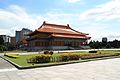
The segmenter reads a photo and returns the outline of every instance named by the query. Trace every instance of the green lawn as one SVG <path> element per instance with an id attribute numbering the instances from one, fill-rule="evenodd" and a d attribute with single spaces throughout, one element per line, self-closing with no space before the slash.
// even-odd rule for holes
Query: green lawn
<path id="1" fill-rule="evenodd" d="M 98 50 L 98 52 L 105 53 L 110 53 L 108 54 L 113 53 L 120 53 L 120 50 Z"/>
<path id="2" fill-rule="evenodd" d="M 20 57 L 18 58 L 11 58 L 4 56 L 4 58 L 5 58 L 12 61 L 13 62 L 14 62 L 19 65 L 22 66 L 30 66 L 32 64 L 27 63 L 27 59 L 35 55 L 20 55 Z"/>
<path id="3" fill-rule="evenodd" d="M 9 60 L 21 66 L 33 66 L 31 63 L 27 63 L 27 59 L 28 59 L 34 56 L 38 55 L 40 54 L 30 54 L 26 55 L 19 55 L 19 58 L 10 58 L 6 56 L 2 57 Z M 61 53 L 55 53 L 51 56 L 56 57 L 61 55 L 59 54 L 63 54 Z M 34 64 L 34 66 L 39 65 L 42 65 L 45 64 L 43 65 L 48 64 L 54 64 L 52 63 L 42 63 L 38 64 Z M 88 54 L 88 52 L 75 52 L 77 53 L 73 52 L 76 54 Z M 57 61 L 57 63 L 58 63 L 58 62 Z"/>
<path id="4" fill-rule="evenodd" d="M 54 62 L 48 63 L 44 63 L 34 64 L 34 65 L 30 63 L 27 63 L 27 59 L 28 59 L 34 56 L 39 55 L 40 54 L 29 54 L 27 55 L 19 55 L 19 58 L 11 58 L 4 56 L 3 58 L 7 59 L 19 65 L 24 67 L 27 66 L 32 66 L 43 65 L 56 64 L 61 62 L 56 62 L 52 63 Z M 113 51 L 101 50 L 103 51 L 98 51 L 99 54 L 99 52 L 107 54 L 108 52 L 108 54 L 113 53 L 120 53 L 120 51 Z M 91 54 L 88 52 L 72 52 L 75 54 Z M 61 55 L 59 54 L 63 54 L 61 53 L 55 53 L 51 56 L 56 57 Z"/>
<path id="5" fill-rule="evenodd" d="M 33 66 L 33 64 L 29 63 L 27 63 L 27 59 L 28 59 L 37 55 L 40 55 L 38 54 L 30 54 L 26 55 L 19 55 L 19 58 L 10 58 L 6 56 L 2 57 L 9 60 L 21 66 Z M 54 64 L 52 63 L 42 63 L 38 64 L 34 64 L 34 66 L 41 65 Z M 54 54 L 51 56 L 55 56 L 55 57 L 60 55 L 62 53 L 58 54 Z"/>

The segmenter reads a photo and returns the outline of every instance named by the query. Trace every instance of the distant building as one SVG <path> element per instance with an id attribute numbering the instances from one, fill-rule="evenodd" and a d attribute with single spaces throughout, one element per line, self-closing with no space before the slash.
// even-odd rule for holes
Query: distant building
<path id="1" fill-rule="evenodd" d="M 21 31 L 21 32 L 23 36 L 22 37 L 26 39 L 30 37 L 27 35 L 33 31 L 25 28 L 24 27 Z"/>
<path id="2" fill-rule="evenodd" d="M 18 43 L 20 41 L 21 37 L 21 31 L 16 31 L 15 35 L 16 43 Z"/>
<path id="3" fill-rule="evenodd" d="M 107 42 L 107 37 L 103 37 L 102 40 L 102 42 Z"/>
<path id="4" fill-rule="evenodd" d="M 10 43 L 11 41 L 11 40 L 10 36 L 6 35 L 0 35 L 0 37 L 2 37 L 5 43 Z"/>
<path id="5" fill-rule="evenodd" d="M 28 44 L 28 46 L 30 50 L 47 50 L 45 49 L 52 50 L 59 50 L 74 49 L 80 49 L 83 47 L 81 46 L 86 46 L 87 44 L 87 39 L 88 41 L 91 37 L 86 36 L 88 35 L 88 34 L 77 31 L 73 29 L 68 25 L 63 25 L 51 24 L 44 22 L 43 23 L 38 29 L 37 29 L 33 32 L 29 34 L 30 38 L 28 40 L 27 38 Z"/>
<path id="6" fill-rule="evenodd" d="M 14 48 L 16 45 L 16 38 L 15 37 L 11 37 L 11 44 Z"/>
<path id="7" fill-rule="evenodd" d="M 16 31 L 15 37 L 16 41 L 16 44 L 19 45 L 27 45 L 27 43 L 26 39 L 30 37 L 27 35 L 33 31 L 25 28 L 24 28 L 20 31 Z"/>

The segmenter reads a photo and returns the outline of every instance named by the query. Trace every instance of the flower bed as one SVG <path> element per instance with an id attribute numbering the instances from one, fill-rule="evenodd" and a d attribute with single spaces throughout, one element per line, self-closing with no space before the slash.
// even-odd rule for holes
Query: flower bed
<path id="1" fill-rule="evenodd" d="M 42 63 L 55 62 L 65 62 L 73 60 L 77 60 L 82 59 L 82 60 L 87 59 L 100 58 L 105 57 L 118 56 L 120 55 L 115 53 L 111 54 L 98 54 L 100 53 L 93 54 L 95 53 L 87 54 L 80 54 L 68 53 L 64 53 L 58 56 L 53 56 L 46 54 L 42 54 L 32 57 L 28 59 L 27 60 L 28 63 Z"/>
<path id="2" fill-rule="evenodd" d="M 80 55 L 80 58 L 83 59 L 88 59 L 97 58 L 108 57 L 115 56 L 119 56 L 119 54 L 118 54 L 112 53 L 114 54 L 90 54 Z"/>
<path id="3" fill-rule="evenodd" d="M 80 56 L 79 58 L 79 55 L 70 53 L 65 53 L 61 55 L 60 54 L 61 60 L 61 61 L 65 61 L 74 60 L 79 60 Z"/>
<path id="4" fill-rule="evenodd" d="M 6 54 L 3 56 L 6 56 L 12 58 L 19 58 L 19 54 Z"/>
<path id="5" fill-rule="evenodd" d="M 50 66 L 54 65 L 52 66 L 56 65 L 69 64 L 73 63 L 84 62 L 93 60 L 97 60 L 106 59 L 120 57 L 120 55 L 119 57 L 120 53 L 119 51 L 115 52 L 111 51 L 112 52 L 108 51 L 110 52 L 106 51 L 106 52 L 103 51 L 99 51 L 98 53 L 80 52 L 81 53 L 76 52 L 72 53 L 74 52 L 70 53 L 72 52 L 65 53 L 61 53 L 57 54 L 56 53 L 52 55 L 48 54 L 50 55 L 46 54 L 30 54 L 24 55 L 12 54 L 12 56 L 15 55 L 19 56 L 19 58 L 15 58 L 11 57 L 11 55 L 10 53 L 8 58 L 8 55 L 2 57 L 5 59 L 10 61 L 11 62 L 16 63 L 14 64 L 20 68 L 20 69 L 24 69 L 38 67 Z"/>
<path id="6" fill-rule="evenodd" d="M 40 55 L 35 56 L 28 59 L 27 60 L 28 63 L 45 63 L 50 62 L 51 55 L 40 54 Z"/>

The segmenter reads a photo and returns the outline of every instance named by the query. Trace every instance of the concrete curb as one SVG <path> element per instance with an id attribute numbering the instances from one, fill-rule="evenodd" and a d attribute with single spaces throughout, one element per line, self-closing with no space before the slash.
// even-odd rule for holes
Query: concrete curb
<path id="1" fill-rule="evenodd" d="M 24 66 L 26 67 L 22 66 L 21 66 L 5 58 L 1 57 L 2 58 L 10 63 L 16 67 L 16 68 L 21 69 L 29 69 L 34 68 L 47 67 L 55 66 L 62 65 L 70 64 L 79 63 L 87 62 L 92 61 L 103 60 L 107 59 L 120 58 L 120 56 L 115 56 L 111 57 L 105 57 L 101 58 L 89 59 L 79 61 L 67 62 L 62 62 L 55 64 L 42 65 L 34 66 Z"/>
<path id="2" fill-rule="evenodd" d="M 1 55 L 1 58 L 7 61 L 17 68 L 20 69 L 18 68 L 23 67 L 19 65 L 5 58 L 4 59 Z"/>

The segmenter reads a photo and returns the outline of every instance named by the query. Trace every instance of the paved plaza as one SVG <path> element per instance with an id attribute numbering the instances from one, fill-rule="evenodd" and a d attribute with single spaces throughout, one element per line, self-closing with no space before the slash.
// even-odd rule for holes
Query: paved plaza
<path id="1" fill-rule="evenodd" d="M 5 60 L 1 58 L 0 59 L 0 70 L 3 69 L 1 70 L 6 69 L 16 68 L 14 66 Z"/>
<path id="2" fill-rule="evenodd" d="M 0 59 L 0 75 L 1 73 L 1 72 L 12 71 L 17 70 L 17 68 L 16 68 L 11 64 L 5 60 L 1 58 Z M 1 79 L 0 78 L 0 80 L 1 80 Z"/>
<path id="3" fill-rule="evenodd" d="M 114 58 L 116 59 L 111 59 L 95 61 L 80 63 L 70 64 L 66 65 L 56 66 L 40 68 L 31 69 L 19 70 L 6 71 L 0 72 L 0 80 L 120 80 L 120 58 Z"/>

